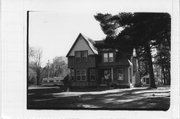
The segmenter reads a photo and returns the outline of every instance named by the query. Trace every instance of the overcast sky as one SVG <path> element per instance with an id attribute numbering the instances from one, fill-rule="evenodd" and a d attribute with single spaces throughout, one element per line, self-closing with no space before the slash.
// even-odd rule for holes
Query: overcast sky
<path id="1" fill-rule="evenodd" d="M 61 12 L 63 13 L 57 12 L 32 12 L 30 13 L 29 36 L 29 45 L 33 47 L 41 48 L 43 51 L 43 55 L 42 60 L 45 64 L 48 60 L 52 61 L 52 59 L 56 56 L 66 56 L 69 50 L 76 39 L 79 33 L 82 33 L 87 36 L 95 40 L 100 40 L 104 38 L 105 38 L 105 36 L 100 27 L 99 23 L 95 20 L 93 15 L 97 14 L 95 13 L 71 13 Z"/>
<path id="2" fill-rule="evenodd" d="M 37 47 L 43 49 L 43 55 L 42 59 L 43 65 L 47 63 L 48 60 L 52 61 L 55 56 L 66 56 L 69 50 L 76 39 L 79 33 L 82 33 L 87 36 L 95 40 L 100 40 L 106 37 L 105 36 L 100 27 L 99 22 L 95 20 L 94 16 L 98 13 L 106 13 L 117 14 L 121 12 L 137 12 L 141 11 L 146 12 L 144 11 L 150 12 L 154 11 L 158 12 L 163 11 L 171 8 L 165 7 L 161 8 L 159 3 L 155 0 L 151 1 L 139 0 L 138 1 L 128 0 L 125 2 L 118 0 L 79 0 L 75 1 L 71 0 L 55 0 L 51 2 L 47 0 L 43 0 L 43 2 L 39 2 L 35 0 L 29 0 L 26 4 L 28 10 L 32 10 L 34 12 L 30 12 L 29 21 L 29 45 L 33 47 Z M 171 2 L 169 1 L 165 3 L 161 0 L 159 0 L 165 4 L 169 4 Z"/>

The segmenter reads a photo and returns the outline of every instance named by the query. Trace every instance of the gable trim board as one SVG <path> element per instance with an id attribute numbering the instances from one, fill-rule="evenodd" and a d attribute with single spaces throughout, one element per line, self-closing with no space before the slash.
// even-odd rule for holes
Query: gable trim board
<path id="1" fill-rule="evenodd" d="M 90 42 L 90 38 L 89 38 L 85 36 L 80 33 L 77 38 L 76 40 L 70 49 L 67 55 L 66 56 L 66 57 L 70 56 L 71 53 L 73 49 L 77 43 L 80 39 L 82 36 L 82 38 L 86 43 L 92 52 L 94 54 L 98 54 L 98 52 L 96 48 L 94 46 L 92 42 L 94 41 L 91 40 Z"/>

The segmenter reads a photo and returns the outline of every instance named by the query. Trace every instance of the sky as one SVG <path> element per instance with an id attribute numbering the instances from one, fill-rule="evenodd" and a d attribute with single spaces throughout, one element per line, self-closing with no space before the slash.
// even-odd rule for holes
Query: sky
<path id="1" fill-rule="evenodd" d="M 70 0 L 53 0 L 51 3 L 47 0 L 43 0 L 43 2 L 38 1 L 34 0 L 27 0 L 27 10 L 31 10 L 29 17 L 29 46 L 37 48 L 41 48 L 43 51 L 42 60 L 42 64 L 45 65 L 48 61 L 52 62 L 52 59 L 57 56 L 66 56 L 66 55 L 76 39 L 79 33 L 82 33 L 87 36 L 95 40 L 101 40 L 106 37 L 102 31 L 98 21 L 95 20 L 94 16 L 98 13 L 104 13 L 117 14 L 121 12 L 149 12 L 155 11 L 156 12 L 160 12 L 165 10 L 170 9 L 165 7 L 161 8 L 156 0 L 151 1 L 139 0 L 135 1 L 131 0 L 126 0 L 126 2 L 121 1 L 117 0 L 78 0 L 74 1 Z M 159 0 L 165 4 L 169 4 L 170 0 L 166 3 L 161 0 Z"/>
<path id="2" fill-rule="evenodd" d="M 105 36 L 100 27 L 99 22 L 95 20 L 94 15 L 97 13 L 71 13 L 61 12 L 63 13 L 55 12 L 30 12 L 29 21 L 29 46 L 42 49 L 43 53 L 42 59 L 42 63 L 45 64 L 50 59 L 50 63 L 54 57 L 59 56 L 66 56 L 71 47 L 78 36 L 79 33 L 82 33 L 87 36 L 93 39 L 94 40 L 101 40 L 106 37 Z"/>

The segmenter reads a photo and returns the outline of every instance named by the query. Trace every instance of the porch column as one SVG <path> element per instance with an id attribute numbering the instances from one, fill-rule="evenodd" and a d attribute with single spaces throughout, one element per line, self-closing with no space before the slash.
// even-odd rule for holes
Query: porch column
<path id="1" fill-rule="evenodd" d="M 113 67 L 111 67 L 111 79 L 113 82 Z"/>

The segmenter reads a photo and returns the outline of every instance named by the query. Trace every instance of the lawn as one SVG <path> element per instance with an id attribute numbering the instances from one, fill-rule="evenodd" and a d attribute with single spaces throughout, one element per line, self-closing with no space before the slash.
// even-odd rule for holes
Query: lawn
<path id="1" fill-rule="evenodd" d="M 67 92 L 63 92 L 57 87 L 33 87 L 35 88 L 30 87 L 28 90 L 28 94 L 27 107 L 29 109 L 74 109 L 103 110 L 168 110 L 168 109 L 170 105 L 170 88 L 166 86 L 162 87 L 158 87 L 157 89 L 150 89 L 146 87 L 133 88 L 121 89 L 108 89 L 89 91 L 91 90 L 78 90 L 80 91 L 75 90 Z"/>

